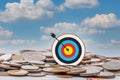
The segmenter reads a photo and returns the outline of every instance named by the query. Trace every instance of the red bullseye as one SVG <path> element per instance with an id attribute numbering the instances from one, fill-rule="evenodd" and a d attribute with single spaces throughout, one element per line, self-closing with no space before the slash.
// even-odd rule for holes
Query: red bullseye
<path id="1" fill-rule="evenodd" d="M 63 56 L 65 56 L 66 58 L 70 58 L 70 57 L 74 56 L 75 52 L 76 52 L 76 50 L 75 47 L 72 44 L 64 44 L 64 46 L 62 47 L 62 54 L 63 54 Z M 69 50 L 67 53 L 69 53 L 69 55 L 68 54 L 66 54 L 65 49 L 66 49 L 65 47 L 69 46 L 72 49 L 72 51 Z M 64 46 L 65 46 L 65 47 Z"/>

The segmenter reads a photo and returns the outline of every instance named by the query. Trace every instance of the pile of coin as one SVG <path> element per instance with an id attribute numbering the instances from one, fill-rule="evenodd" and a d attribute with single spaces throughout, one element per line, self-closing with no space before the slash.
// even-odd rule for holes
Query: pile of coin
<path id="1" fill-rule="evenodd" d="M 108 57 L 95 54 L 88 52 L 86 52 L 84 58 L 80 64 L 76 66 L 62 66 L 55 62 L 54 58 L 52 56 L 51 50 L 38 51 L 32 50 L 24 50 L 20 51 L 20 54 L 1 54 L 0 57 L 0 76 L 25 76 L 36 77 L 40 77 L 48 75 L 55 75 L 56 77 L 63 78 L 81 77 L 85 77 L 98 78 L 115 78 L 115 76 L 120 76 L 120 57 Z"/>

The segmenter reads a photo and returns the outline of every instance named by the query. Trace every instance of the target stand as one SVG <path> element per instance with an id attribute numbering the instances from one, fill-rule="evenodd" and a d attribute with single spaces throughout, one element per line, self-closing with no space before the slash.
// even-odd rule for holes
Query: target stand
<path id="1" fill-rule="evenodd" d="M 72 34 L 65 34 L 63 35 L 62 35 L 57 38 L 56 39 L 53 43 L 52 47 L 52 51 L 53 57 L 58 64 L 63 65 L 75 65 L 79 64 L 82 60 L 84 56 L 85 51 L 85 47 L 81 39 L 78 37 Z"/>

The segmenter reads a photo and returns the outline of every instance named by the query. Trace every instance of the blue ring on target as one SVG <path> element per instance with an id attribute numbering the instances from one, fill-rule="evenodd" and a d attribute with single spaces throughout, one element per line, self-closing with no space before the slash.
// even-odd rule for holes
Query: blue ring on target
<path id="1" fill-rule="evenodd" d="M 79 49 L 77 44 L 74 42 L 70 40 L 67 40 L 62 42 L 63 45 L 60 44 L 58 48 L 58 55 L 64 60 L 69 61 L 73 60 L 77 57 L 79 53 Z M 76 49 L 75 56 L 74 54 L 71 58 L 67 58 L 64 56 L 63 55 L 61 51 L 62 51 L 62 48 L 64 44 L 67 44 L 68 43 L 72 44 L 75 48 Z"/>

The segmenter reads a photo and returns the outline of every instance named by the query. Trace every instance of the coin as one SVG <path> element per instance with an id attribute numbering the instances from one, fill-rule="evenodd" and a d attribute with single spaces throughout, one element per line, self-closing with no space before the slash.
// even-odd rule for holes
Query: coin
<path id="1" fill-rule="evenodd" d="M 49 62 L 55 62 L 54 58 L 46 58 L 46 60 L 44 61 Z"/>
<path id="2" fill-rule="evenodd" d="M 56 68 L 52 68 L 51 72 L 56 73 L 64 73 L 69 71 L 70 69 L 66 67 L 54 67 Z"/>
<path id="3" fill-rule="evenodd" d="M 42 55 L 31 55 L 33 56 L 29 56 L 24 59 L 27 61 L 41 61 L 42 59 L 42 61 L 46 59 L 46 57 Z"/>
<path id="4" fill-rule="evenodd" d="M 8 65 L 0 64 L 0 68 L 3 69 L 14 70 L 19 69 L 16 67 L 12 67 Z"/>
<path id="5" fill-rule="evenodd" d="M 15 55 L 15 53 L 12 57 L 12 60 L 24 60 L 23 56 L 19 55 Z"/>
<path id="6" fill-rule="evenodd" d="M 103 61 L 101 59 L 97 58 L 91 58 L 91 63 L 97 63 Z"/>
<path id="7" fill-rule="evenodd" d="M 40 72 L 42 73 L 29 73 L 26 75 L 33 77 L 39 77 L 46 76 L 46 73 L 44 72 Z"/>
<path id="8" fill-rule="evenodd" d="M 9 62 L 16 63 L 23 64 L 27 64 L 27 61 L 23 60 L 12 60 Z"/>
<path id="9" fill-rule="evenodd" d="M 39 69 L 39 67 L 30 65 L 25 65 L 21 66 L 22 69 L 29 70 L 35 70 Z"/>
<path id="10" fill-rule="evenodd" d="M 0 76 L 9 76 L 7 72 L 0 72 Z"/>
<path id="11" fill-rule="evenodd" d="M 41 61 L 28 61 L 29 63 L 34 64 L 39 64 L 37 65 L 45 64 L 45 62 Z"/>
<path id="12" fill-rule="evenodd" d="M 43 55 L 47 57 L 48 58 L 53 58 L 52 53 L 48 51 L 39 51 L 41 52 L 37 51 L 40 55 Z"/>
<path id="13" fill-rule="evenodd" d="M 116 76 L 120 76 L 120 71 L 109 71 L 115 74 Z"/>
<path id="14" fill-rule="evenodd" d="M 47 72 L 51 72 L 52 68 L 43 68 L 43 71 Z"/>
<path id="15" fill-rule="evenodd" d="M 79 74 L 86 71 L 86 69 L 82 68 L 71 68 L 69 72 L 67 72 L 67 74 L 71 74 L 74 75 Z"/>
<path id="16" fill-rule="evenodd" d="M 115 61 L 111 61 L 109 62 L 105 62 L 107 63 L 103 64 L 103 68 L 105 68 L 107 70 L 116 71 L 120 70 L 120 62 Z"/>
<path id="17" fill-rule="evenodd" d="M 30 69 L 26 69 L 26 71 L 28 71 L 30 73 L 37 73 L 42 71 L 42 69 L 38 69 L 34 70 Z"/>
<path id="18" fill-rule="evenodd" d="M 4 61 L 9 60 L 10 60 L 13 54 L 5 54 L 1 56 L 0 57 L 0 61 L 2 60 L 6 60 Z"/>
<path id="19" fill-rule="evenodd" d="M 35 52 L 35 50 L 20 50 L 20 53 L 31 52 Z"/>
<path id="20" fill-rule="evenodd" d="M 102 67 L 104 63 L 105 62 L 101 62 L 97 63 L 92 63 L 91 65 L 97 66 L 101 66 Z"/>
<path id="21" fill-rule="evenodd" d="M 24 70 L 9 70 L 8 73 L 9 75 L 16 76 L 24 76 L 28 74 L 28 71 Z"/>
<path id="22" fill-rule="evenodd" d="M 60 75 L 56 75 L 56 77 L 61 78 L 72 78 L 74 76 L 70 75 L 62 75 L 58 74 Z"/>
<path id="23" fill-rule="evenodd" d="M 49 64 L 38 64 L 40 65 L 36 64 L 32 64 L 33 66 L 37 66 L 41 68 L 44 68 L 52 66 Z"/>
<path id="24" fill-rule="evenodd" d="M 87 80 L 101 80 L 101 78 L 87 78 Z"/>
<path id="25" fill-rule="evenodd" d="M 116 76 L 111 72 L 100 72 L 97 76 L 101 78 L 114 78 Z"/>
<path id="26" fill-rule="evenodd" d="M 52 62 L 47 62 L 45 63 L 51 66 L 54 66 L 58 63 Z"/>
<path id="27" fill-rule="evenodd" d="M 4 61 L 4 62 L 1 63 L 3 64 L 13 66 L 17 67 L 21 67 L 23 65 L 21 64 L 20 64 L 12 62 L 8 62 Z"/>
<path id="28" fill-rule="evenodd" d="M 85 67 L 82 67 L 86 69 L 86 72 L 84 73 L 80 73 L 80 76 L 97 76 L 98 73 L 102 70 L 104 69 L 102 67 L 94 66 L 83 66 Z"/>

